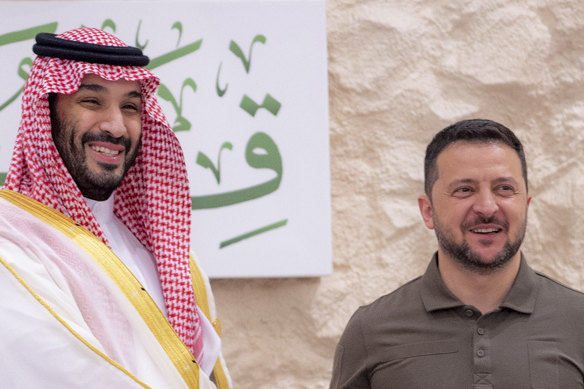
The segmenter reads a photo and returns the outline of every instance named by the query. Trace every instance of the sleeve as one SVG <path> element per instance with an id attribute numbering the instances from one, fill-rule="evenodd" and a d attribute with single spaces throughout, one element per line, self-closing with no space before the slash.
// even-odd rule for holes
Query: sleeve
<path id="1" fill-rule="evenodd" d="M 370 389 L 369 374 L 367 364 L 367 358 L 368 354 L 362 324 L 362 308 L 359 308 L 354 314 L 349 321 L 340 339 L 335 351 L 330 389 Z"/>

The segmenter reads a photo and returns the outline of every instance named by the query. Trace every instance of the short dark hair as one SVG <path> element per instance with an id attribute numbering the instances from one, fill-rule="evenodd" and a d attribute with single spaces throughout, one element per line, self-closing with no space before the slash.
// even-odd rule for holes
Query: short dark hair
<path id="1" fill-rule="evenodd" d="M 522 144 L 512 131 L 503 125 L 494 121 L 483 119 L 471 119 L 457 122 L 445 128 L 436 134 L 427 147 L 425 156 L 424 171 L 425 182 L 424 183 L 424 189 L 427 196 L 431 199 L 431 194 L 433 186 L 438 178 L 437 159 L 440 153 L 447 147 L 456 142 L 493 143 L 502 143 L 512 148 L 517 154 L 521 163 L 522 174 L 527 188 L 527 169 L 525 155 Z"/>

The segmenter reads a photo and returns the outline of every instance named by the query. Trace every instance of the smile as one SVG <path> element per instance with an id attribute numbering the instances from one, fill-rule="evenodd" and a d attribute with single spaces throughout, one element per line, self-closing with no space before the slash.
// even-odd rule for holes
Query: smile
<path id="1" fill-rule="evenodd" d="M 118 150 L 113 150 L 100 146 L 91 146 L 91 149 L 104 154 L 108 156 L 115 156 L 119 154 L 121 152 Z"/>
<path id="2" fill-rule="evenodd" d="M 481 228 L 477 229 L 472 229 L 471 232 L 481 234 L 497 233 L 501 231 L 501 229 L 495 228 Z"/>

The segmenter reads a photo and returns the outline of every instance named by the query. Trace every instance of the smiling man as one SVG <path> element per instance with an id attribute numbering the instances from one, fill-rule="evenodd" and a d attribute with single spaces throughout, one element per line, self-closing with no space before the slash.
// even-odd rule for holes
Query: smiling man
<path id="1" fill-rule="evenodd" d="M 22 118 L 8 175 L 0 196 L 0 373 L 3 388 L 58 388 L 229 388 L 230 382 L 221 353 L 220 330 L 208 281 L 190 254 L 190 194 L 185 162 L 180 145 L 162 112 L 155 95 L 160 80 L 143 67 L 149 62 L 139 49 L 127 46 L 115 36 L 93 28 L 81 28 L 57 35 L 40 33 L 32 50 L 37 54 L 23 93 Z"/>
<path id="2" fill-rule="evenodd" d="M 369 305 L 359 308 L 349 322 L 339 342 L 335 355 L 331 388 L 451 389 L 456 388 L 496 389 L 561 388 L 584 388 L 584 334 L 580 326 L 584 318 L 584 294 L 568 288 L 532 270 L 519 251 L 526 231 L 527 213 L 531 198 L 528 192 L 526 162 L 523 147 L 513 132 L 497 122 L 476 119 L 458 122 L 439 132 L 427 147 L 425 161 L 425 194 L 417 199 L 425 226 L 435 231 L 439 247 L 425 274 Z"/>

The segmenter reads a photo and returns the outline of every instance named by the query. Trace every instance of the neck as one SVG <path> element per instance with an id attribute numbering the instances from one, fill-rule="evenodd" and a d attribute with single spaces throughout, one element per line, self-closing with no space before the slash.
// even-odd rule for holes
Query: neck
<path id="1" fill-rule="evenodd" d="M 465 304 L 474 306 L 483 314 L 492 311 L 500 306 L 511 287 L 517 275 L 520 264 L 520 254 L 519 252 L 507 263 L 502 267 L 489 272 L 483 273 L 466 268 L 457 261 L 451 258 L 439 250 L 438 258 L 439 260 L 439 270 L 442 278 L 445 284 L 451 292 Z"/>
<path id="2" fill-rule="evenodd" d="M 104 201 L 108 199 L 111 195 L 113 192 L 113 190 L 106 189 L 100 188 L 81 188 L 80 186 L 80 192 L 81 190 L 83 196 L 90 199 L 98 201 Z"/>

